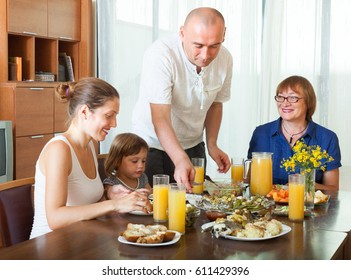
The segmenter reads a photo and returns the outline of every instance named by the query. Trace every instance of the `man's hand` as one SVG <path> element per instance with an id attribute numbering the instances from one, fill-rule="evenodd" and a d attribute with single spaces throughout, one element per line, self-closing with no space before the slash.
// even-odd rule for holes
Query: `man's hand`
<path id="1" fill-rule="evenodd" d="M 218 172 L 222 173 L 226 173 L 230 168 L 231 165 L 230 160 L 227 154 L 217 147 L 211 147 L 213 148 L 209 149 L 209 154 L 211 157 L 216 163 L 218 167 Z"/>
<path id="2" fill-rule="evenodd" d="M 195 175 L 195 170 L 189 158 L 187 157 L 180 161 L 181 162 L 175 164 L 175 168 L 174 177 L 177 183 L 181 183 L 185 184 L 187 192 L 192 193 L 192 182 L 194 181 Z"/>

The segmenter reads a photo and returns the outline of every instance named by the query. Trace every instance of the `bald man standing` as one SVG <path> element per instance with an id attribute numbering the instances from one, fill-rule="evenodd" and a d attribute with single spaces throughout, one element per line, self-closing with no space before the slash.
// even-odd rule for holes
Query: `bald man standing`
<path id="1" fill-rule="evenodd" d="M 222 44 L 224 42 L 226 29 L 224 19 L 221 13 L 214 8 L 203 7 L 192 10 L 188 15 L 183 26 L 181 26 L 179 34 L 158 40 L 151 45 L 145 53 L 143 63 L 140 86 L 140 95 L 133 112 L 133 131 L 146 140 L 150 147 L 145 170 L 151 184 L 153 174 L 168 174 L 172 181 L 185 183 L 189 192 L 195 174 L 195 170 L 191 162 L 191 158 L 196 157 L 206 158 L 204 133 L 209 156 L 216 162 L 219 172 L 226 173 L 230 167 L 230 161 L 228 155 L 217 146 L 217 140 L 222 118 L 222 103 L 230 99 L 231 84 L 233 61 L 231 54 Z"/>

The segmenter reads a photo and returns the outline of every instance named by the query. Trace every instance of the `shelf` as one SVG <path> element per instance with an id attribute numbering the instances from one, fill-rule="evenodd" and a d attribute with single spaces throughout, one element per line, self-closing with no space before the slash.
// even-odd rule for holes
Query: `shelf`
<path id="1" fill-rule="evenodd" d="M 14 35 L 8 34 L 8 57 L 22 57 L 22 80 L 34 80 L 34 56 L 35 42 L 35 38 L 31 36 Z M 9 78 L 9 74 L 7 74 L 7 81 Z"/>

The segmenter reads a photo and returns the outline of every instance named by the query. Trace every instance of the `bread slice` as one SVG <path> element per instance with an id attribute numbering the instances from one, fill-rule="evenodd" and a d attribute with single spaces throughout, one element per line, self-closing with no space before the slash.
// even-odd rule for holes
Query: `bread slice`
<path id="1" fill-rule="evenodd" d="M 144 229 L 147 227 L 143 224 L 138 224 L 128 223 L 127 226 L 127 230 L 135 230 Z"/>
<path id="2" fill-rule="evenodd" d="M 136 242 L 139 243 L 154 244 L 158 243 L 162 243 L 164 240 L 165 232 L 157 232 L 157 233 L 150 235 L 143 236 L 138 238 Z"/>
<path id="3" fill-rule="evenodd" d="M 154 231 L 150 228 L 147 227 L 143 224 L 136 224 L 128 223 L 127 228 L 127 230 L 132 230 L 139 231 L 141 233 L 145 235 L 149 235 L 154 233 Z"/>
<path id="4" fill-rule="evenodd" d="M 153 232 L 157 232 L 159 231 L 166 232 L 168 230 L 166 226 L 157 224 L 153 225 L 148 225 L 145 227 L 149 229 Z"/>
<path id="5" fill-rule="evenodd" d="M 166 231 L 164 237 L 163 242 L 168 242 L 174 239 L 176 233 L 173 231 Z"/>
<path id="6" fill-rule="evenodd" d="M 130 229 L 126 229 L 122 234 L 122 235 L 127 241 L 132 242 L 137 242 L 137 240 L 141 237 L 145 236 L 146 235 L 142 232 L 137 230 Z"/>

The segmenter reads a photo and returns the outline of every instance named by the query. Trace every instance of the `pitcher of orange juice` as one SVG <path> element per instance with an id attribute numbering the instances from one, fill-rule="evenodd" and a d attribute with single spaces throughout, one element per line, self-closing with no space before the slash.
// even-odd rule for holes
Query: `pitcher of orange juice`
<path id="1" fill-rule="evenodd" d="M 252 160 L 245 160 L 245 170 L 249 165 L 250 169 L 250 195 L 254 195 L 258 194 L 266 196 L 272 189 L 272 153 L 266 152 L 252 152 Z M 248 173 L 246 171 L 244 174 Z"/>

